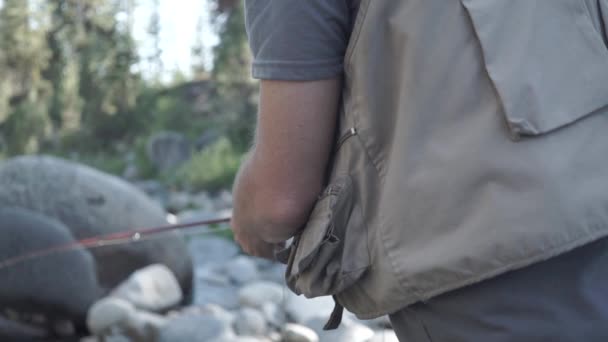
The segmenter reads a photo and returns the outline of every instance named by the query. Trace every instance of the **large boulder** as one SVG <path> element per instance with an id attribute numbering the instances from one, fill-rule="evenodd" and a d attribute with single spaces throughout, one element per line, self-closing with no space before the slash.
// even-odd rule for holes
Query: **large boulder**
<path id="1" fill-rule="evenodd" d="M 100 294 L 96 276 L 95 262 L 89 251 L 79 248 L 60 250 L 53 253 L 12 263 L 7 261 L 56 246 L 65 246 L 75 241 L 69 229 L 58 221 L 24 209 L 4 207 L 0 209 L 0 231 L 3 237 L 0 241 L 0 308 L 9 313 L 8 318 L 23 324 L 50 326 L 54 323 L 67 320 L 73 322 L 78 326 L 83 326 L 88 309 Z"/>
<path id="2" fill-rule="evenodd" d="M 135 187 L 117 177 L 112 176 L 82 165 L 52 157 L 24 156 L 11 159 L 0 165 L 0 207 L 7 206 L 21 207 L 47 215 L 64 223 L 76 239 L 81 239 L 124 231 L 167 224 L 164 210 L 156 203 Z M 104 289 L 109 290 L 125 279 L 134 271 L 148 265 L 160 263 L 169 267 L 177 277 L 186 296 L 190 297 L 192 282 L 192 263 L 184 241 L 178 232 L 166 233 L 159 239 L 145 239 L 127 244 L 111 245 L 90 249 L 97 263 L 98 279 Z"/>
<path id="3" fill-rule="evenodd" d="M 190 159 L 192 155 L 192 144 L 185 136 L 176 132 L 163 131 L 155 134 L 148 140 L 147 149 L 148 159 L 161 171 L 165 171 L 173 169 Z"/>

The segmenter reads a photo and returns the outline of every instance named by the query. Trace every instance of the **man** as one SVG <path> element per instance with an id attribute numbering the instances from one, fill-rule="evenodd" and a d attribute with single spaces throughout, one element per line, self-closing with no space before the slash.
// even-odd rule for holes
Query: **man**
<path id="1" fill-rule="evenodd" d="M 605 341 L 608 336 L 608 274 L 604 271 L 608 260 L 608 217 L 608 24 L 608 0 L 367 0 L 357 1 L 339 0 L 250 0 L 246 3 L 248 32 L 254 56 L 253 76 L 262 80 L 256 141 L 235 182 L 234 234 L 247 253 L 272 258 L 275 246 L 296 235 L 296 244 L 291 247 L 288 281 L 293 290 L 308 296 L 333 295 L 337 302 L 364 319 L 389 314 L 401 341 Z"/>

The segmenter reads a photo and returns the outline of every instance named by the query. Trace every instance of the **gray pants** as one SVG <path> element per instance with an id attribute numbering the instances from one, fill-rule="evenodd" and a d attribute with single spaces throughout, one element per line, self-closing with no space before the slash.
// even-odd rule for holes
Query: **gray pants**
<path id="1" fill-rule="evenodd" d="M 458 290 L 406 308 L 390 316 L 395 330 L 401 342 L 510 342 L 514 341 L 535 342 L 603 342 L 608 341 L 608 239 L 604 239 L 558 257 Z"/>

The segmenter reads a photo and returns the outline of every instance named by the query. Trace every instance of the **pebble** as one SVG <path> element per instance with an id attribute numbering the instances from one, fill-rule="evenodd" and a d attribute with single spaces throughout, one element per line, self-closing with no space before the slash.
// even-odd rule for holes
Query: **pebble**
<path id="1" fill-rule="evenodd" d="M 232 281 L 239 285 L 242 285 L 257 280 L 259 276 L 259 271 L 255 261 L 251 258 L 243 255 L 234 258 L 225 264 L 225 269 L 228 276 Z"/>
<path id="2" fill-rule="evenodd" d="M 266 333 L 267 329 L 267 323 L 265 319 L 263 314 L 257 310 L 250 308 L 244 308 L 239 311 L 235 317 L 234 322 L 234 328 L 235 332 L 239 335 L 252 336 L 262 336 Z"/>
<path id="3" fill-rule="evenodd" d="M 154 312 L 161 312 L 178 304 L 182 301 L 183 295 L 181 288 L 177 279 L 171 270 L 163 264 L 154 264 L 146 267 L 135 272 L 112 292 L 110 296 L 123 299 L 133 304 L 136 308 Z"/>
<path id="4" fill-rule="evenodd" d="M 373 330 L 362 324 L 347 318 L 343 319 L 342 323 L 338 329 L 326 331 L 322 329 L 327 320 L 327 317 L 310 319 L 305 325 L 313 329 L 319 337 L 319 342 L 366 342 L 375 335 Z"/>
<path id="5" fill-rule="evenodd" d="M 273 282 L 263 281 L 260 281 L 252 283 L 243 286 L 240 290 L 238 296 L 240 305 L 255 308 L 261 308 L 265 303 L 269 302 L 277 304 L 283 304 L 289 290 Z"/>
<path id="6" fill-rule="evenodd" d="M 297 323 L 303 324 L 312 319 L 317 317 L 327 320 L 331 314 L 335 305 L 332 297 L 328 296 L 309 299 L 303 296 L 299 296 L 290 291 L 288 293 L 285 308 L 289 317 Z"/>
<path id="7" fill-rule="evenodd" d="M 270 302 L 262 304 L 261 310 L 267 322 L 272 326 L 276 328 L 281 328 L 286 322 L 286 316 L 285 312 L 278 304 Z"/>
<path id="8" fill-rule="evenodd" d="M 316 332 L 309 328 L 305 326 L 296 324 L 286 324 L 283 330 L 282 337 L 282 342 L 319 342 L 319 338 Z"/>
<path id="9" fill-rule="evenodd" d="M 397 336 L 394 331 L 389 329 L 384 329 L 386 330 L 376 331 L 374 337 L 367 342 L 399 342 Z"/>
<path id="10" fill-rule="evenodd" d="M 189 248 L 195 265 L 199 266 L 224 264 L 226 262 L 239 254 L 239 248 L 235 243 L 225 238 L 205 235 L 207 236 L 192 239 L 189 243 Z"/>
<path id="11" fill-rule="evenodd" d="M 232 332 L 226 330 L 224 324 L 218 319 L 210 315 L 183 315 L 170 320 L 164 326 L 158 333 L 157 342 L 206 342 L 218 340 L 225 337 Z"/>
<path id="12" fill-rule="evenodd" d="M 238 287 L 231 285 L 216 285 L 203 282 L 199 282 L 195 285 L 194 294 L 194 304 L 200 306 L 204 306 L 208 304 L 216 304 L 228 310 L 238 309 L 240 306 L 239 304 Z"/>
<path id="13" fill-rule="evenodd" d="M 88 312 L 87 321 L 87 326 L 92 333 L 96 335 L 103 335 L 110 331 L 114 327 L 124 327 L 130 319 L 131 316 L 135 314 L 135 308 L 131 303 L 119 298 L 106 297 L 95 303 Z"/>

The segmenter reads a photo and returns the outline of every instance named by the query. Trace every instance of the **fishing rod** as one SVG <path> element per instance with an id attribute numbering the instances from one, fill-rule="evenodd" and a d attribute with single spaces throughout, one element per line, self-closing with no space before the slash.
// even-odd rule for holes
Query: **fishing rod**
<path id="1" fill-rule="evenodd" d="M 0 271 L 5 269 L 27 261 L 51 255 L 56 253 L 65 252 L 81 248 L 89 249 L 107 246 L 111 246 L 132 243 L 150 239 L 165 233 L 207 225 L 212 225 L 230 222 L 231 218 L 217 218 L 186 223 L 172 224 L 162 226 L 123 231 L 109 234 L 104 234 L 86 238 L 68 243 L 48 247 L 32 251 L 11 257 L 0 261 Z M 209 232 L 229 231 L 232 228 L 226 228 L 224 229 L 215 229 Z"/>

